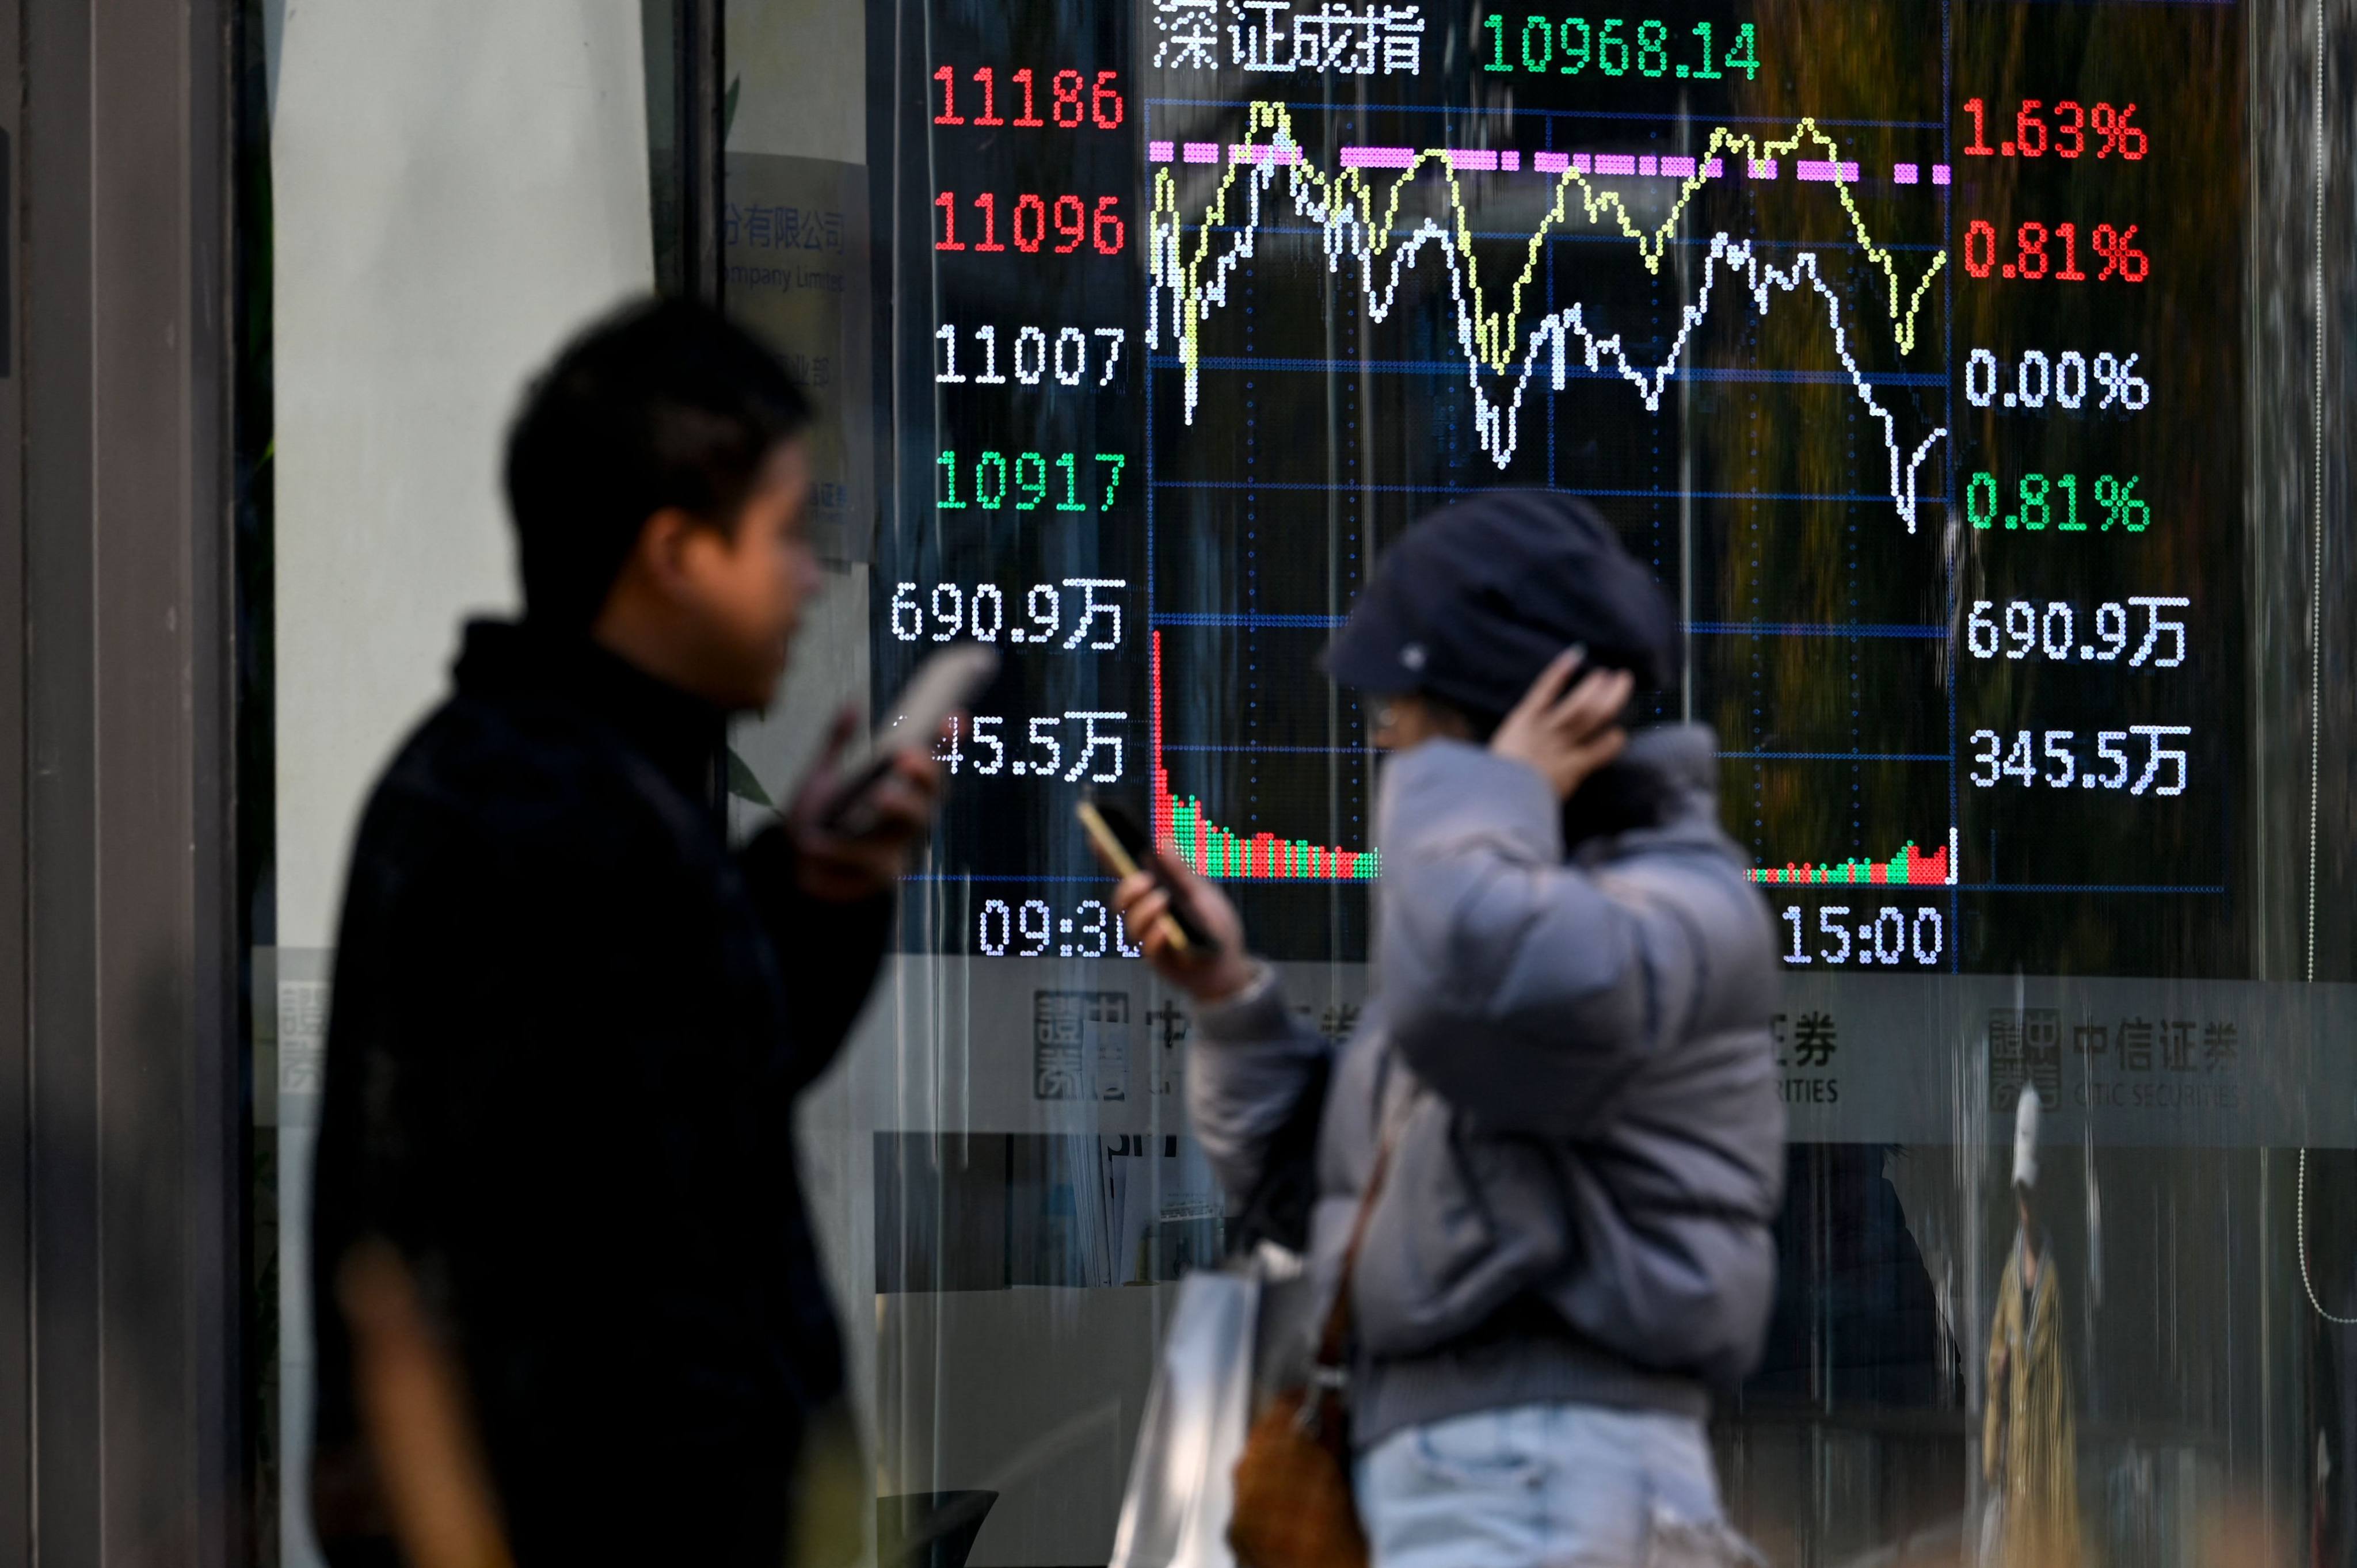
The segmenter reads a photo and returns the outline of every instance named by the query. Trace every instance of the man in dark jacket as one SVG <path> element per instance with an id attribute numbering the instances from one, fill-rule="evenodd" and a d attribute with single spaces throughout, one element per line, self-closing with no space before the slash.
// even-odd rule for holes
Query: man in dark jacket
<path id="1" fill-rule="evenodd" d="M 1769 1030 L 1779 978 L 1770 917 L 1717 818 L 1713 737 L 1696 725 L 1624 730 L 1631 694 L 1667 683 L 1673 621 L 1657 588 L 1590 508 L 1562 495 L 1501 490 L 1424 520 L 1392 548 L 1326 658 L 1330 673 L 1380 700 L 1376 740 L 1389 750 L 1375 822 L 1383 856 L 1372 998 L 1359 1032 L 1338 1054 L 1289 1015 L 1275 972 L 1248 959 L 1236 913 L 1210 884 L 1178 871 L 1183 895 L 1223 941 L 1211 961 L 1176 960 L 1157 920 L 1167 896 L 1138 876 L 1121 888 L 1124 914 L 1160 971 L 1201 1004 L 1187 1075 L 1192 1122 L 1230 1194 L 1252 1205 L 1282 1173 L 1305 1096 L 1323 1097 L 1306 1242 L 1318 1276 L 1332 1282 L 1383 1144 L 1392 1151 L 1351 1277 L 1351 1409 L 1360 1502 L 1376 1568 L 1468 1568 L 1730 1563 L 1749 1554 L 1724 1524 L 1704 1427 L 1713 1389 L 1730 1387 L 1757 1359 L 1771 1304 L 1784 1125 Z"/>
<path id="2" fill-rule="evenodd" d="M 817 571 L 803 534 L 806 405 L 773 357 L 705 308 L 665 303 L 630 309 L 576 341 L 532 391 L 511 435 L 506 469 L 527 607 L 522 623 L 469 626 L 450 696 L 404 745 L 369 801 L 353 854 L 339 943 L 315 1195 L 312 1283 L 319 1355 L 313 1513 L 331 1562 L 392 1562 L 382 1484 L 355 1402 L 353 1337 L 337 1302 L 352 1258 L 393 1250 L 453 1351 L 512 1552 L 522 1564 L 617 1562 L 777 1564 L 785 1561 L 810 1432 L 834 1424 L 844 1383 L 840 1344 L 799 1185 L 791 1123 L 796 1097 L 831 1063 L 868 993 L 884 951 L 896 880 L 939 795 L 938 769 L 920 752 L 885 778 L 863 836 L 844 840 L 820 827 L 825 768 L 787 815 L 732 849 L 718 785 L 726 717 L 768 704 Z"/>

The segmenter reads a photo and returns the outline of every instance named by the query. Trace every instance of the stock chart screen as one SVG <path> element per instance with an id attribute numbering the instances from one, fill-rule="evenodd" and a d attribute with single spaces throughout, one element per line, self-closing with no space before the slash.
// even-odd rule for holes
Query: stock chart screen
<path id="1" fill-rule="evenodd" d="M 1676 607 L 1681 671 L 1634 722 L 1702 722 L 1717 733 L 1724 825 L 1750 860 L 1795 972 L 2248 976 L 2247 888 L 2263 867 L 2246 817 L 2248 661 L 2244 392 L 2245 18 L 2234 5 L 1652 1 L 1625 12 L 1389 0 L 1144 0 L 1127 6 L 935 1 L 899 13 L 893 101 L 872 121 L 894 425 L 871 583 L 871 663 L 879 697 L 951 640 L 995 645 L 1003 672 L 942 747 L 954 801 L 906 923 L 912 950 L 1118 962 L 1136 953 L 1071 818 L 1085 790 L 1125 801 L 1168 849 L 1229 888 L 1260 950 L 1281 961 L 1361 962 L 1383 872 L 1369 704 L 1327 680 L 1318 660 L 1386 544 L 1425 512 L 1491 486 L 1544 487 L 1592 500 Z"/>

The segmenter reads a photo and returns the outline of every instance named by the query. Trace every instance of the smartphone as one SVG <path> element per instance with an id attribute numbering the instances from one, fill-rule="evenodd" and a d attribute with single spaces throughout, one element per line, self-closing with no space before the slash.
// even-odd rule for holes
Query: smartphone
<path id="1" fill-rule="evenodd" d="M 994 677 L 1000 662 L 995 650 L 979 643 L 960 643 L 941 650 L 922 664 L 886 711 L 888 717 L 872 732 L 858 755 L 866 759 L 853 767 L 851 774 L 820 818 L 820 825 L 829 833 L 855 837 L 873 827 L 872 792 L 903 752 L 931 746 L 950 716 L 972 700 Z"/>
<path id="2" fill-rule="evenodd" d="M 1218 944 L 1188 907 L 1183 892 L 1166 875 L 1149 833 L 1134 815 L 1110 800 L 1082 800 L 1075 811 L 1099 855 L 1117 875 L 1125 877 L 1143 870 L 1169 894 L 1168 909 L 1160 922 L 1174 949 L 1187 956 L 1208 956 L 1217 951 Z"/>

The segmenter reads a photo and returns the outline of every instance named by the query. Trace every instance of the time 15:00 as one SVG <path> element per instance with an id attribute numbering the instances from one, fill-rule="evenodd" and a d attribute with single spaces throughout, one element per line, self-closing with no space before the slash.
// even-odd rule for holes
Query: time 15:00
<path id="1" fill-rule="evenodd" d="M 1862 918 L 1851 925 L 1852 906 L 1828 905 L 1816 908 L 1816 933 L 1823 941 L 1813 955 L 1804 949 L 1806 909 L 1796 905 L 1781 908 L 1780 917 L 1789 928 L 1792 941 L 1781 961 L 1790 966 L 1822 962 L 1832 965 L 1936 966 L 1944 948 L 1944 925 L 1940 910 L 1928 905 L 1911 909 L 1890 906 L 1858 912 Z"/>

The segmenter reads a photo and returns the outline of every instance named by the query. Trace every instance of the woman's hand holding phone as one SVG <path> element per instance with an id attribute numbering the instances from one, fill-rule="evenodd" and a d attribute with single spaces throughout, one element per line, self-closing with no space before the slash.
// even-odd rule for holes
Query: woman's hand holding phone
<path id="1" fill-rule="evenodd" d="M 1157 974 L 1206 1005 L 1225 1001 L 1247 989 L 1259 974 L 1258 966 L 1246 953 L 1242 925 L 1234 907 L 1211 882 L 1168 856 L 1157 854 L 1157 872 L 1142 870 L 1121 880 L 1114 893 L 1114 905 Z M 1174 887 L 1196 923 L 1212 939 L 1211 950 L 1179 952 L 1162 917 L 1171 909 Z"/>

